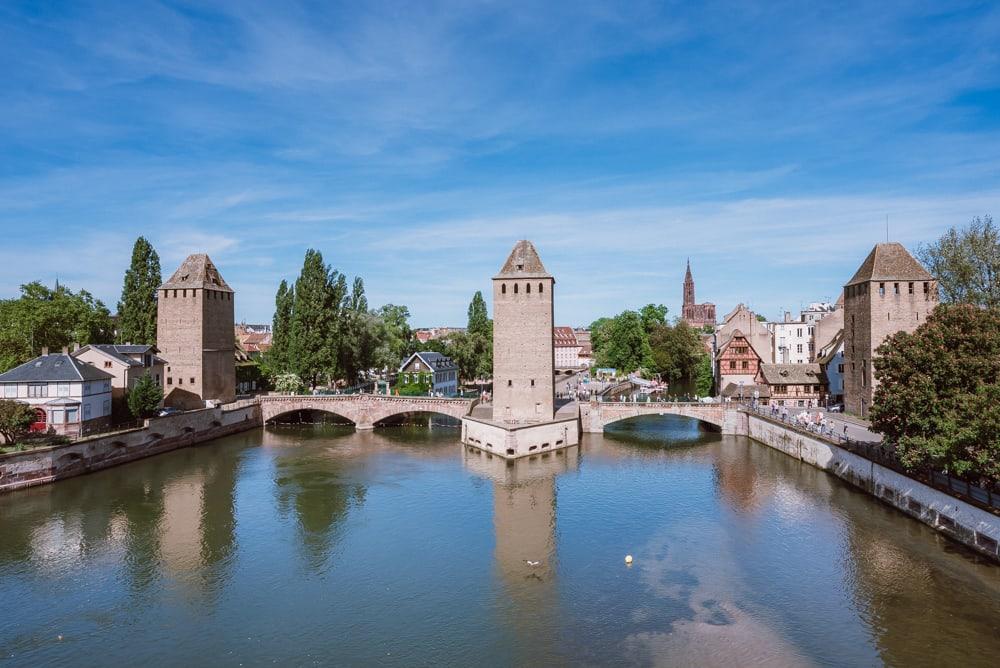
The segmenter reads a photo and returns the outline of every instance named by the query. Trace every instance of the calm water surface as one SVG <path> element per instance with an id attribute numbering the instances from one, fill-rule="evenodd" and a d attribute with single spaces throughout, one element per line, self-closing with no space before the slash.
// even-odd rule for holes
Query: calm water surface
<path id="1" fill-rule="evenodd" d="M 277 427 L 236 436 L 53 485 L 0 497 L 0 664 L 21 666 L 304 665 L 995 665 L 1000 651 L 1000 569 L 977 560 L 930 530 L 825 474 L 746 439 L 707 433 L 683 418 L 657 417 L 628 421 L 602 436 L 587 435 L 581 447 L 512 465 L 460 447 L 456 428 L 394 427 L 361 434 L 339 427 Z"/>

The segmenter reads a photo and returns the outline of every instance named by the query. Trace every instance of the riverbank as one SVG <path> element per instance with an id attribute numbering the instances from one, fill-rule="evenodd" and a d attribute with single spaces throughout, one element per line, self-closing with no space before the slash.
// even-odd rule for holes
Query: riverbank
<path id="1" fill-rule="evenodd" d="M 748 412 L 748 436 L 754 440 L 834 475 L 869 493 L 873 496 L 996 562 L 1000 562 L 1000 518 L 988 512 L 875 462 L 853 453 L 818 436 L 802 432 L 770 417 Z"/>
<path id="2" fill-rule="evenodd" d="M 208 408 L 165 417 L 147 419 L 142 427 L 84 438 L 70 443 L 18 452 L 0 454 L 0 493 L 48 483 L 123 464 L 261 426 L 260 410 L 257 402 L 244 402 L 217 408 Z"/>

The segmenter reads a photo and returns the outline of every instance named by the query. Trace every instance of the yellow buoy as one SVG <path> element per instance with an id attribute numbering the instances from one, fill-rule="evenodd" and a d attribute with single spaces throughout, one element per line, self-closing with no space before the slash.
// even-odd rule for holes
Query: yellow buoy
<path id="1" fill-rule="evenodd" d="M 630 565 L 633 561 L 633 559 L 632 555 L 626 555 L 625 559 L 625 563 Z"/>

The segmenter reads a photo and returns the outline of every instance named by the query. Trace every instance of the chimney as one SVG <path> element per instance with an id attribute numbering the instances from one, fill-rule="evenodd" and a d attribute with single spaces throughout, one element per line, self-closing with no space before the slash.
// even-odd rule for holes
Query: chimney
<path id="1" fill-rule="evenodd" d="M 78 352 L 80 349 L 80 345 L 78 342 L 74 342 L 73 345 L 72 349 L 74 353 Z"/>
<path id="2" fill-rule="evenodd" d="M 47 346 L 43 346 L 41 349 L 41 355 L 44 356 L 48 356 L 49 352 L 49 350 Z"/>
<path id="3" fill-rule="evenodd" d="M 789 311 L 785 311 L 784 316 L 784 322 L 787 323 L 793 322 L 792 321 L 791 313 Z"/>
<path id="4" fill-rule="evenodd" d="M 69 351 L 69 347 L 67 346 L 63 346 L 62 349 L 62 354 L 67 355 L 68 355 Z"/>

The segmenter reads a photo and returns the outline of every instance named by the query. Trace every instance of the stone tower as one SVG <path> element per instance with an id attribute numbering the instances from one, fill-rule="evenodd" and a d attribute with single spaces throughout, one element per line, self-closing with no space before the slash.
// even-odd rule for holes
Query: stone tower
<path id="1" fill-rule="evenodd" d="M 167 362 L 164 387 L 165 405 L 186 408 L 203 407 L 208 400 L 228 402 L 235 398 L 235 371 L 234 292 L 222 278 L 207 254 L 193 254 L 187 258 L 169 280 L 158 289 L 157 347 Z"/>
<path id="2" fill-rule="evenodd" d="M 876 383 L 872 363 L 876 350 L 888 336 L 902 330 L 912 332 L 922 323 L 938 304 L 938 283 L 900 243 L 880 243 L 875 246 L 852 278 L 844 287 L 844 390 L 846 411 L 862 417 L 868 417 Z"/>
<path id="3" fill-rule="evenodd" d="M 683 301 L 682 312 L 686 313 L 690 307 L 695 305 L 695 287 L 689 261 L 687 261 L 686 273 L 683 286 Z"/>
<path id="4" fill-rule="evenodd" d="M 522 240 L 517 242 L 501 270 L 493 279 L 494 331 L 493 355 L 494 371 L 493 421 L 507 423 L 532 423 L 552 420 L 554 415 L 554 386 L 553 297 L 555 279 L 545 269 L 531 241 Z"/>

